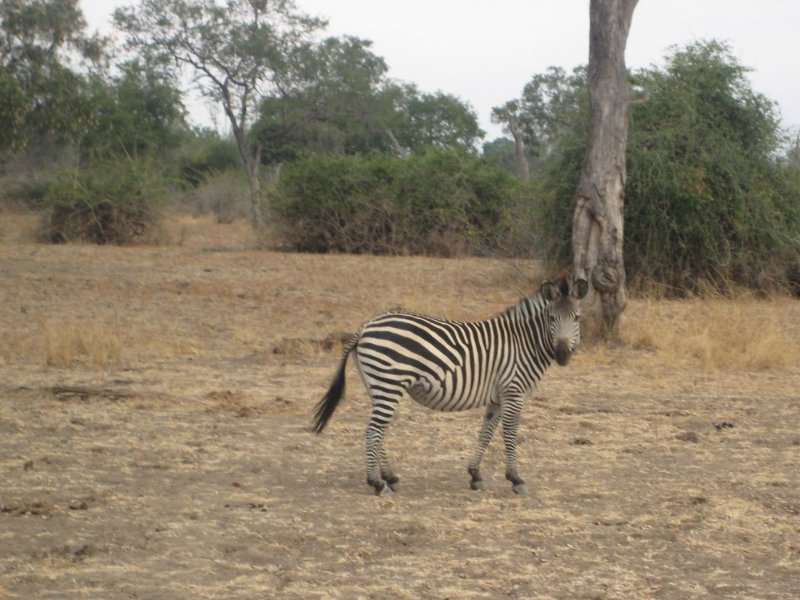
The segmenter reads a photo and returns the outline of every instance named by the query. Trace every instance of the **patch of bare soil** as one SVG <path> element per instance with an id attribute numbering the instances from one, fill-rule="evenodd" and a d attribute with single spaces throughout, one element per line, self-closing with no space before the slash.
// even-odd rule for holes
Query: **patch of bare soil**
<path id="1" fill-rule="evenodd" d="M 532 494 L 516 497 L 505 480 L 501 439 L 493 440 L 484 462 L 485 492 L 471 492 L 466 467 L 480 425 L 481 413 L 439 414 L 405 401 L 388 436 L 387 449 L 402 479 L 399 493 L 384 498 L 371 495 L 365 483 L 363 433 L 370 409 L 356 372 L 348 367 L 348 396 L 322 436 L 309 433 L 310 414 L 334 373 L 344 335 L 378 312 L 396 306 L 461 319 L 489 317 L 533 289 L 540 278 L 534 263 L 484 260 L 295 255 L 247 250 L 236 228 L 188 219 L 181 223 L 181 246 L 128 248 L 37 245 L 8 235 L 0 243 L 0 598 L 50 598 L 796 598 L 800 581 L 800 370 L 797 363 L 767 362 L 749 370 L 704 362 L 705 353 L 681 346 L 677 356 L 658 344 L 663 332 L 685 326 L 695 335 L 707 323 L 674 303 L 633 300 L 627 312 L 628 327 L 652 321 L 651 333 L 612 347 L 584 349 L 567 368 L 553 367 L 522 413 L 520 467 Z M 800 303 L 777 299 L 755 305 L 786 333 L 765 353 L 796 352 L 800 331 Z M 736 308 L 746 317 L 751 303 Z M 708 330 L 702 349 L 716 335 Z"/>

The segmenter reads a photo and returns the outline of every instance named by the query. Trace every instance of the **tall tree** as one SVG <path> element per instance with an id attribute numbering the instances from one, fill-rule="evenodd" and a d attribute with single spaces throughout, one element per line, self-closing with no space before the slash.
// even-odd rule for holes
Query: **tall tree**
<path id="1" fill-rule="evenodd" d="M 527 183 L 530 181 L 530 171 L 524 138 L 524 134 L 520 125 L 519 113 L 521 109 L 518 101 L 512 100 L 502 106 L 493 108 L 491 117 L 492 122 L 503 125 L 505 132 L 511 134 L 514 141 L 517 174 L 522 182 Z"/>
<path id="2" fill-rule="evenodd" d="M 135 60 L 119 65 L 117 75 L 108 79 L 95 74 L 88 80 L 88 99 L 92 107 L 92 117 L 80 144 L 85 155 L 100 157 L 118 154 L 137 155 L 147 153 L 155 154 L 175 148 L 189 129 L 185 119 L 185 112 L 181 99 L 181 94 L 170 77 Z"/>
<path id="3" fill-rule="evenodd" d="M 522 179 L 526 180 L 525 172 L 539 172 L 564 136 L 579 129 L 581 137 L 585 137 L 586 130 L 585 121 L 586 103 L 586 66 L 577 67 L 569 74 L 560 67 L 551 66 L 543 73 L 534 74 L 523 90 L 521 98 L 512 100 L 492 109 L 492 122 L 503 124 L 505 132 L 512 135 L 517 150 L 518 172 Z"/>
<path id="4" fill-rule="evenodd" d="M 255 128 L 264 148 L 264 163 L 272 163 L 295 159 L 317 153 L 357 153 L 386 148 L 385 127 L 393 111 L 394 101 L 391 95 L 384 93 L 388 68 L 384 60 L 373 53 L 369 41 L 347 36 L 342 38 L 330 37 L 308 48 L 292 88 L 279 90 L 264 99 L 260 107 L 260 116 Z"/>
<path id="5" fill-rule="evenodd" d="M 451 147 L 470 152 L 475 150 L 478 143 L 486 133 L 479 127 L 477 117 L 472 108 L 457 97 L 453 95 L 440 92 L 432 93 L 419 92 L 414 84 L 403 85 L 398 101 L 396 122 L 392 130 L 401 146 L 415 152 L 434 147 Z"/>
<path id="6" fill-rule="evenodd" d="M 271 93 L 291 86 L 308 45 L 310 35 L 323 26 L 325 22 L 300 13 L 293 0 L 226 0 L 221 3 L 215 0 L 140 0 L 138 7 L 116 10 L 114 17 L 117 26 L 128 35 L 129 46 L 150 58 L 173 63 L 181 70 L 187 70 L 201 94 L 221 107 L 228 120 L 249 181 L 253 224 L 258 227 L 264 224 L 260 203 L 260 186 L 259 171 L 262 149 L 256 140 L 252 139 L 252 126 L 263 98 Z"/>
<path id="7" fill-rule="evenodd" d="M 584 278 L 591 283 L 588 296 L 584 299 L 585 312 L 598 329 L 608 335 L 616 330 L 618 319 L 627 303 L 623 254 L 623 211 L 626 177 L 626 154 L 629 100 L 629 89 L 624 53 L 633 13 L 638 0 L 590 0 L 590 41 L 588 73 L 590 117 L 588 146 L 579 181 L 572 230 L 573 269 L 575 278 Z"/>
<path id="8" fill-rule="evenodd" d="M 33 139 L 61 142 L 75 141 L 85 129 L 91 112 L 85 100 L 82 67 L 99 64 L 104 55 L 104 41 L 101 37 L 86 35 L 86 23 L 77 0 L 3 0 L 0 4 L 0 149 L 20 150 Z"/>

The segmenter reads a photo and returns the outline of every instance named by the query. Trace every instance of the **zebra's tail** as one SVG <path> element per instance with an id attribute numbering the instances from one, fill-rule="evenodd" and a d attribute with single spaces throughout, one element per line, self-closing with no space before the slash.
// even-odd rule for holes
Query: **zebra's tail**
<path id="1" fill-rule="evenodd" d="M 321 433 L 324 429 L 335 411 L 344 393 L 345 387 L 345 369 L 348 357 L 350 353 L 354 348 L 359 336 L 355 336 L 346 346 L 338 368 L 335 374 L 332 382 L 327 392 L 315 408 L 312 429 L 316 433 Z"/>

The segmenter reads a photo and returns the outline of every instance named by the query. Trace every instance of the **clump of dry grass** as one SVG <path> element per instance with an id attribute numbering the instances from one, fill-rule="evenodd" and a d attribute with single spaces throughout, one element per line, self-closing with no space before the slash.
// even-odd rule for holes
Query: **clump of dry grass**
<path id="1" fill-rule="evenodd" d="M 67 367 L 84 359 L 95 368 L 103 368 L 120 362 L 122 351 L 123 341 L 116 325 L 105 322 L 101 322 L 77 320 L 66 323 L 45 322 L 43 332 L 45 361 L 46 365 L 53 367 Z"/>
<path id="2" fill-rule="evenodd" d="M 627 312 L 621 336 L 625 345 L 655 350 L 658 361 L 671 366 L 694 366 L 713 371 L 734 369 L 757 370 L 780 369 L 800 363 L 800 344 L 796 321 L 791 315 L 797 313 L 796 303 L 787 298 L 774 298 L 768 301 L 751 298 L 696 298 L 687 300 L 634 301 Z"/>
<path id="3" fill-rule="evenodd" d="M 242 250 L 255 248 L 260 244 L 257 234 L 253 229 L 248 220 L 238 219 L 230 223 L 221 224 L 211 215 L 202 215 L 196 216 L 178 213 L 168 215 L 164 223 L 165 235 L 170 244 L 190 249 L 203 249 L 208 250 L 217 249 Z"/>

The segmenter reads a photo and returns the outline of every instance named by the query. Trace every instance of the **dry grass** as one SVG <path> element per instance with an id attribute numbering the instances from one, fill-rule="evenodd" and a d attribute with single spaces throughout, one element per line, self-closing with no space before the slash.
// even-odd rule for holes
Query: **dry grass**
<path id="1" fill-rule="evenodd" d="M 651 301 L 641 300 L 632 302 L 621 331 L 623 341 L 635 347 L 654 350 L 658 360 L 672 367 L 696 367 L 707 371 L 728 370 L 779 370 L 800 364 L 800 324 L 797 319 L 797 300 L 781 297 L 764 300 L 749 298 L 729 299 L 713 298 L 704 299 Z"/>
<path id="2" fill-rule="evenodd" d="M 708 292 L 705 297 L 682 300 L 632 299 L 623 319 L 620 342 L 635 349 L 651 351 L 638 357 L 639 363 L 647 358 L 674 367 L 695 367 L 707 371 L 730 370 L 777 370 L 800 364 L 800 328 L 795 315 L 796 301 L 778 296 L 765 300 L 743 294 L 735 299 L 720 297 Z M 364 312 L 356 315 L 351 330 L 368 317 L 387 308 L 402 307 L 406 309 L 464 319 L 484 318 L 495 310 L 536 289 L 545 275 L 538 264 L 527 261 L 505 261 L 471 274 L 467 271 L 444 272 L 432 285 L 419 285 L 414 279 L 440 269 L 436 260 L 419 259 L 414 271 L 391 273 L 394 283 L 405 288 L 402 302 L 389 298 L 383 307 L 377 302 L 360 305 Z M 72 322 L 49 319 L 37 332 L 39 338 L 35 346 L 47 365 L 63 367 L 78 359 L 85 358 L 96 367 L 118 364 L 122 351 L 119 326 L 107 317 L 100 324 L 92 317 Z M 265 242 L 256 236 L 244 220 L 221 227 L 212 215 L 196 216 L 177 214 L 166 220 L 159 233 L 160 243 L 212 252 L 240 251 L 263 246 Z M 5 244 L 15 245 L 31 243 L 35 236 L 37 216 L 31 213 L 6 209 L 1 216 Z M 160 339 L 149 335 L 126 341 L 126 351 L 138 352 L 128 343 L 139 342 L 138 354 L 154 353 L 166 356 L 196 352 L 201 345 L 197 340 Z M 372 283 L 386 265 L 397 261 L 390 259 L 375 259 L 375 268 L 367 270 L 366 276 L 347 281 L 347 293 L 354 298 L 369 298 L 373 296 Z M 483 295 L 477 309 L 474 296 L 455 304 L 437 290 L 437 286 L 464 286 L 463 278 Z M 315 284 L 327 290 L 343 288 L 337 271 L 326 269 L 314 274 Z M 236 340 L 251 345 L 258 342 L 259 334 L 247 324 L 235 331 Z M 287 293 L 303 292 L 302 288 L 289 284 Z M 211 295 L 231 290 L 207 288 L 205 292 Z M 601 360 L 608 355 L 603 348 L 594 354 Z M 8 339 L 5 354 L 0 351 L 0 360 L 8 360 Z M 249 292 L 245 286 L 233 290 L 240 295 Z M 312 343 L 304 352 L 314 352 L 318 349 Z M 19 353 L 21 344 L 18 339 L 13 353 Z M 84 253 L 89 261 L 93 253 L 90 248 Z"/>
<path id="3" fill-rule="evenodd" d="M 31 243 L 36 237 L 39 227 L 41 219 L 41 215 L 37 213 L 17 208 L 10 208 L 5 206 L 0 201 L 0 243 L 9 244 L 20 244 Z"/>
<path id="4" fill-rule="evenodd" d="M 0 575 L 0 596 L 12 598 L 387 598 L 794 598 L 800 583 L 798 447 L 800 303 L 787 299 L 631 300 L 619 344 L 585 349 L 566 369 L 552 368 L 523 412 L 519 458 L 532 495 L 515 497 L 503 477 L 502 440 L 493 440 L 484 462 L 485 493 L 471 493 L 465 468 L 477 434 L 479 413 L 435 414 L 409 401 L 402 402 L 386 446 L 403 479 L 401 493 L 384 499 L 370 496 L 364 482 L 363 432 L 370 408 L 352 366 L 348 370 L 348 394 L 323 436 L 309 434 L 310 416 L 340 358 L 336 332 L 354 331 L 367 318 L 394 306 L 465 320 L 492 315 L 539 285 L 539 266 L 529 261 L 506 263 L 490 260 L 301 255 L 258 251 L 246 224 L 219 225 L 211 218 L 183 217 L 166 225 L 181 233 L 179 246 L 120 248 L 83 245 L 45 246 L 8 234 L 0 242 Z"/>

